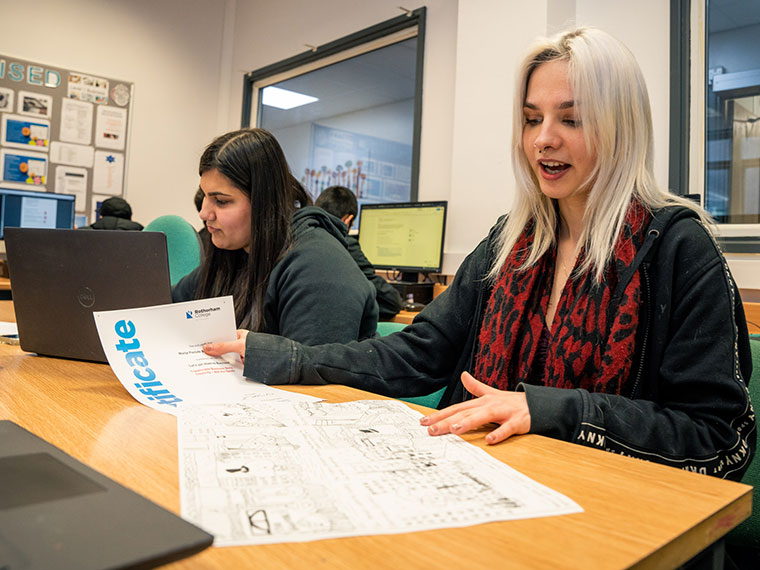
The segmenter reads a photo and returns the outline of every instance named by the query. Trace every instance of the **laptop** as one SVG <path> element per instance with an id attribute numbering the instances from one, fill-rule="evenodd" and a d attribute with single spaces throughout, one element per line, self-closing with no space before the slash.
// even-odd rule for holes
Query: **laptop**
<path id="1" fill-rule="evenodd" d="M 171 303 L 171 291 L 165 234 L 157 232 L 17 228 L 7 227 L 5 231 L 6 254 L 20 344 L 22 350 L 43 355 L 107 363 L 92 315 L 93 311 L 142 307 Z"/>
<path id="2" fill-rule="evenodd" d="M 60 569 L 97 570 L 109 568 L 151 568 L 190 556 L 210 546 L 213 536 L 83 464 L 61 450 L 10 421 L 0 421 L 0 568 L 11 570 L 53 570 Z"/>

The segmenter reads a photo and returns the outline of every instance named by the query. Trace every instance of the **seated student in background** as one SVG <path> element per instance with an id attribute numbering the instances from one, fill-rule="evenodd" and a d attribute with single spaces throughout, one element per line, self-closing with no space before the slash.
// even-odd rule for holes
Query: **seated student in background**
<path id="1" fill-rule="evenodd" d="M 237 341 L 207 345 L 208 355 L 236 351 L 245 357 L 245 376 L 270 384 L 312 384 L 339 383 L 390 396 L 421 396 L 447 385 L 441 406 L 449 406 L 422 419 L 430 434 L 460 434 L 490 423 L 501 424 L 484 438 L 494 444 L 515 434 L 534 433 L 715 476 L 740 479 L 755 450 L 756 424 L 747 388 L 752 365 L 747 330 L 739 295 L 725 260 L 708 230 L 706 215 L 696 204 L 668 193 L 656 184 L 653 172 L 652 122 L 646 86 L 636 60 L 624 46 L 603 31 L 581 28 L 538 43 L 522 62 L 514 100 L 512 151 L 517 193 L 515 205 L 463 263 L 449 288 L 419 314 L 412 325 L 393 335 L 342 346 L 305 347 L 289 340 L 242 331 Z"/>
<path id="2" fill-rule="evenodd" d="M 100 208 L 99 213 L 100 218 L 94 223 L 81 229 L 127 230 L 139 231 L 143 230 L 143 225 L 137 222 L 131 220 L 132 214 L 132 210 L 130 204 L 122 198 L 118 197 L 112 197 L 103 201 Z"/>
<path id="3" fill-rule="evenodd" d="M 263 129 L 244 129 L 219 136 L 207 146 L 200 159 L 200 187 L 204 194 L 200 216 L 211 236 L 211 244 L 200 267 L 179 282 L 172 291 L 174 302 L 228 295 L 233 295 L 237 327 L 250 330 L 280 335 L 307 345 L 348 341 L 372 337 L 376 331 L 377 309 L 373 289 L 356 266 L 348 253 L 340 223 L 318 208 L 311 206 L 309 196 L 294 184 L 283 152 L 273 136 Z"/>
<path id="4" fill-rule="evenodd" d="M 340 186 L 332 186 L 323 190 L 315 201 L 315 206 L 320 207 L 342 221 L 346 225 L 345 234 L 349 252 L 365 276 L 375 288 L 380 320 L 389 320 L 400 311 L 403 303 L 400 293 L 382 277 L 376 273 L 373 267 L 362 251 L 358 240 L 348 233 L 357 214 L 358 210 L 356 197 L 350 189 Z"/>

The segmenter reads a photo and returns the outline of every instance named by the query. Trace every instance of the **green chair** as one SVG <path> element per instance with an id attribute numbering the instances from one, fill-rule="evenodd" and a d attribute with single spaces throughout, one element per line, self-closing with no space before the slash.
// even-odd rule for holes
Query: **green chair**
<path id="1" fill-rule="evenodd" d="M 749 518 L 726 535 L 726 544 L 760 551 L 760 457 L 757 452 L 742 480 L 743 483 L 754 486 L 753 495 L 752 513 Z M 760 335 L 751 335 L 750 340 L 752 354 L 753 370 L 749 386 L 750 395 L 756 415 L 760 409 Z"/>
<path id="2" fill-rule="evenodd" d="M 400 400 L 432 408 L 436 408 L 438 405 L 445 390 L 445 388 L 440 389 L 440 390 L 424 396 L 397 398 Z M 380 336 L 385 336 L 404 329 L 407 325 L 393 322 L 379 322 L 377 326 L 377 331 Z"/>
<path id="3" fill-rule="evenodd" d="M 174 215 L 164 215 L 157 218 L 146 225 L 143 231 L 155 231 L 166 234 L 171 286 L 176 285 L 179 280 L 200 265 L 201 257 L 201 243 L 197 232 L 193 226 L 182 217 Z"/>

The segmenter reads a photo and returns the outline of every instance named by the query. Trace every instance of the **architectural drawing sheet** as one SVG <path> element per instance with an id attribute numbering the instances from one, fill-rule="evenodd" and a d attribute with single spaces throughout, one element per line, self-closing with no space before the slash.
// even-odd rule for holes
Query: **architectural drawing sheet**
<path id="1" fill-rule="evenodd" d="M 455 435 L 431 437 L 419 423 L 420 414 L 398 401 L 370 400 L 336 404 L 321 402 L 264 402 L 184 407 L 178 419 L 181 515 L 215 535 L 215 546 L 293 542 L 371 534 L 388 534 L 473 525 L 487 522 L 583 512 L 578 505 L 566 497 L 530 479 Z"/>

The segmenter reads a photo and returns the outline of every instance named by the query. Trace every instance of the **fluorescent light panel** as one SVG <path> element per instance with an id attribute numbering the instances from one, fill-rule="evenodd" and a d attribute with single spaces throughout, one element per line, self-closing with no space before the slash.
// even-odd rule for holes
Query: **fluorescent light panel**
<path id="1" fill-rule="evenodd" d="M 314 102 L 319 98 L 272 86 L 270 86 L 263 89 L 262 100 L 262 104 L 286 110 L 294 108 Z"/>

